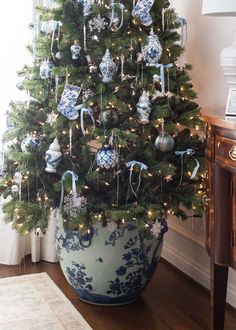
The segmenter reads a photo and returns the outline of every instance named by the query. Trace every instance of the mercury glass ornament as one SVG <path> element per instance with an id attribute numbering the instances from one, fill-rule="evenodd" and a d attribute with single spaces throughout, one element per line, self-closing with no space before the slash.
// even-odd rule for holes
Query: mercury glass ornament
<path id="1" fill-rule="evenodd" d="M 172 150 L 175 144 L 175 142 L 173 137 L 167 133 L 162 133 L 164 134 L 161 134 L 156 138 L 155 145 L 157 149 L 163 152 L 168 152 Z"/>
<path id="2" fill-rule="evenodd" d="M 148 124 L 149 122 L 149 117 L 152 110 L 151 105 L 149 99 L 149 92 L 143 91 L 141 97 L 140 95 L 139 101 L 136 106 L 137 111 L 139 115 L 139 120 L 140 124 Z"/>
<path id="3" fill-rule="evenodd" d="M 143 46 L 142 51 L 144 59 L 145 63 L 146 61 L 146 66 L 156 66 L 162 55 L 163 49 L 158 37 L 156 34 L 154 34 L 153 28 L 152 28 L 148 37 L 148 42 L 147 44 Z"/>
<path id="4" fill-rule="evenodd" d="M 56 137 L 53 142 L 50 146 L 48 151 L 46 151 L 46 153 L 45 158 L 47 167 L 46 165 L 45 171 L 51 173 L 56 173 L 57 170 L 56 169 L 62 157 L 62 153 L 60 151 L 60 146 Z"/>
<path id="5" fill-rule="evenodd" d="M 117 66 L 116 65 L 113 61 L 109 49 L 107 49 L 104 56 L 103 55 L 102 61 L 99 66 L 101 72 L 103 77 L 102 82 L 107 83 L 112 81 L 113 79 L 113 77 L 117 70 Z"/>
<path id="6" fill-rule="evenodd" d="M 116 124 L 118 120 L 118 116 L 117 111 L 111 108 L 107 108 L 100 113 L 99 118 L 100 123 L 102 124 L 105 129 L 109 129 L 114 127 Z"/>

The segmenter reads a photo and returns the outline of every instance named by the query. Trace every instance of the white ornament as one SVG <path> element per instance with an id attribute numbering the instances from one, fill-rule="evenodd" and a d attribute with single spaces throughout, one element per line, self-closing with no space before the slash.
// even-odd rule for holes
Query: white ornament
<path id="1" fill-rule="evenodd" d="M 14 177 L 14 182 L 17 184 L 21 184 L 22 180 L 22 174 L 19 172 L 15 172 Z"/>
<path id="2" fill-rule="evenodd" d="M 113 231 L 117 230 L 117 224 L 115 222 L 111 221 L 110 221 L 108 223 L 107 221 L 107 226 L 106 227 L 109 232 L 115 232 Z"/>
<path id="3" fill-rule="evenodd" d="M 53 142 L 50 146 L 48 151 L 46 151 L 46 153 L 45 158 L 47 167 L 46 165 L 45 171 L 51 173 L 56 173 L 57 170 L 56 169 L 62 157 L 62 153 L 60 151 L 60 146 L 56 137 Z"/>
<path id="4" fill-rule="evenodd" d="M 146 66 L 156 66 L 162 55 L 163 50 L 162 45 L 161 45 L 157 35 L 155 34 L 154 33 L 153 28 L 152 28 L 148 37 L 148 42 L 147 44 L 143 46 L 142 51 L 144 57 L 145 63 L 146 61 Z"/>
<path id="5" fill-rule="evenodd" d="M 143 54 L 141 53 L 137 53 L 136 57 L 137 55 L 137 61 L 136 59 L 137 63 L 141 63 L 143 60 Z"/>
<path id="6" fill-rule="evenodd" d="M 164 97 L 165 95 L 165 94 L 157 90 L 158 91 L 155 91 L 152 95 L 152 101 L 153 101 L 160 97 Z"/>
<path id="7" fill-rule="evenodd" d="M 117 66 L 116 65 L 113 61 L 109 49 L 107 49 L 105 54 L 102 59 L 102 61 L 99 66 L 100 69 L 103 77 L 102 82 L 107 83 L 111 81 L 112 81 L 113 77 L 117 70 Z"/>
<path id="8" fill-rule="evenodd" d="M 91 32 L 95 30 L 98 30 L 99 34 L 102 30 L 104 30 L 106 26 L 108 23 L 105 22 L 105 18 L 102 18 L 100 14 L 100 12 L 97 17 L 95 17 L 91 20 L 89 22 L 90 33 Z"/>
<path id="9" fill-rule="evenodd" d="M 139 115 L 139 122 L 142 124 L 148 124 L 149 122 L 149 116 L 152 110 L 151 105 L 149 99 L 149 92 L 143 91 L 141 97 L 140 95 L 139 101 L 136 106 L 137 111 Z"/>
<path id="10" fill-rule="evenodd" d="M 78 196 L 74 198 L 73 195 L 69 195 L 64 197 L 64 210 L 71 218 L 75 218 L 81 214 L 85 214 L 87 211 L 87 199 L 83 196 Z"/>
<path id="11" fill-rule="evenodd" d="M 152 232 L 153 236 L 158 237 L 161 232 L 162 228 L 162 227 L 161 223 L 157 220 L 152 226 L 153 227 L 149 230 Z"/>
<path id="12" fill-rule="evenodd" d="M 16 185 L 12 185 L 11 189 L 12 193 L 18 193 L 19 191 L 19 187 Z"/>
<path id="13" fill-rule="evenodd" d="M 47 113 L 47 117 L 46 122 L 52 126 L 56 121 L 58 117 L 58 115 L 56 113 L 52 112 L 48 114 Z"/>
<path id="14" fill-rule="evenodd" d="M 154 74 L 153 77 L 153 83 L 160 83 L 161 82 L 161 78 L 158 74 Z"/>

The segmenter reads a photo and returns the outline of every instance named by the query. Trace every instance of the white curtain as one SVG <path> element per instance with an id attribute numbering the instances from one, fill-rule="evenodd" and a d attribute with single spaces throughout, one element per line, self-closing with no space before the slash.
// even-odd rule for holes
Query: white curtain
<path id="1" fill-rule="evenodd" d="M 25 236 L 18 234 L 16 230 L 12 229 L 11 224 L 6 224 L 3 220 L 3 214 L 1 206 L 0 208 L 0 264 L 15 265 L 20 264 L 22 260 L 26 255 L 31 254 L 32 262 L 37 262 L 40 260 L 44 260 L 50 262 L 57 262 L 58 260 L 55 247 L 56 225 L 56 211 L 51 212 L 49 220 L 49 225 L 47 231 L 45 235 L 38 235 L 33 232 Z M 1 197 L 0 201 L 1 205 L 5 202 Z"/>
<path id="2" fill-rule="evenodd" d="M 35 16 L 34 8 L 35 4 L 50 5 L 50 0 L 16 0 L 12 1 L 5 1 L 2 5 L 2 9 L 0 12 L 0 37 L 2 46 L 0 54 L 0 69 L 1 73 L 0 86 L 1 93 L 0 104 L 0 115 L 1 119 L 0 124 L 0 135 L 5 131 L 5 113 L 11 100 L 21 100 L 25 99 L 25 95 L 16 88 L 18 80 L 16 71 L 22 68 L 24 64 L 31 63 L 31 57 L 25 46 L 32 43 L 32 32 L 29 28 L 29 23 L 35 20 Z M 4 201 L 1 198 L 0 203 L 0 263 L 4 264 L 13 265 L 19 264 L 24 256 L 28 254 L 32 254 L 32 261 L 36 262 L 42 259 L 50 262 L 54 262 L 58 261 L 55 249 L 55 240 L 56 222 L 53 212 L 51 215 L 46 235 L 41 238 L 33 233 L 26 236 L 19 235 L 16 231 L 11 229 L 11 224 L 4 224 L 1 206 Z"/>

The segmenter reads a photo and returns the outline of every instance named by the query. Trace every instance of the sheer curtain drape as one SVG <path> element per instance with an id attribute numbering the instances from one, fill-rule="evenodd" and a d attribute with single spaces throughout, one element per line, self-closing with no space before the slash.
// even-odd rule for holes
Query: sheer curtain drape
<path id="1" fill-rule="evenodd" d="M 32 32 L 29 28 L 29 23 L 36 22 L 34 6 L 38 4 L 46 6 L 51 6 L 51 0 L 24 0 L 16 1 L 5 1 L 0 12 L 0 37 L 1 41 L 0 64 L 1 75 L 0 84 L 1 95 L 0 102 L 1 119 L 0 122 L 0 134 L 3 134 L 5 127 L 5 115 L 8 105 L 11 100 L 24 100 L 26 96 L 15 87 L 18 81 L 16 72 L 23 67 L 24 64 L 31 63 L 32 59 L 25 46 L 32 43 Z M 16 231 L 11 229 L 11 224 L 4 224 L 1 206 L 5 201 L 0 198 L 0 263 L 11 265 L 19 264 L 24 256 L 28 254 L 32 254 L 32 261 L 36 262 L 42 259 L 50 262 L 54 262 L 58 261 L 55 249 L 56 220 L 53 211 L 51 214 L 49 225 L 46 235 L 41 237 L 32 232 L 26 236 L 19 235 Z"/>

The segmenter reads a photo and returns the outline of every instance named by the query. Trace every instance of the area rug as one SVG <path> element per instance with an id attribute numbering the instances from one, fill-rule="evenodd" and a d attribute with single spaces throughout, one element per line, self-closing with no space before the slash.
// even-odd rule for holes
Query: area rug
<path id="1" fill-rule="evenodd" d="M 62 292 L 50 278 L 46 273 L 41 273 L 37 274 L 25 275 L 0 279 L 0 330 L 59 330 L 63 329 L 74 330 L 90 330 L 92 329 L 79 312 L 75 308 Z"/>

